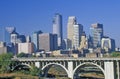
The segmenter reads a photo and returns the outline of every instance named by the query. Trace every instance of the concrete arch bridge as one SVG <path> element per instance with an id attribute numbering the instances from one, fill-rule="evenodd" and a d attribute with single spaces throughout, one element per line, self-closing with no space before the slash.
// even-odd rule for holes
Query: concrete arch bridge
<path id="1" fill-rule="evenodd" d="M 51 66 L 54 65 L 60 66 L 62 68 L 66 71 L 68 77 L 72 79 L 74 79 L 74 77 L 76 73 L 76 72 L 78 69 L 79 68 L 84 65 L 86 65 L 84 64 L 90 65 L 88 64 L 93 65 L 97 67 L 101 70 L 104 75 L 104 78 L 107 79 L 120 79 L 120 58 L 58 58 L 52 57 L 54 58 L 15 58 L 11 59 L 16 62 L 15 63 L 13 67 L 13 70 L 20 65 L 21 65 L 31 68 L 31 65 L 33 65 L 39 68 L 44 71 L 44 74 L 46 74 Z"/>

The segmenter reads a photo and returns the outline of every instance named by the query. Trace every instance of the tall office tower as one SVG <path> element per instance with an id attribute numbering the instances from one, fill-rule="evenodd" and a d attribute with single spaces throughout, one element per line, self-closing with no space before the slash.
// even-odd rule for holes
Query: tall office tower
<path id="1" fill-rule="evenodd" d="M 32 41 L 34 45 L 34 52 L 37 52 L 39 48 L 39 34 L 43 33 L 41 32 L 43 31 L 37 31 L 33 33 L 32 37 Z"/>
<path id="2" fill-rule="evenodd" d="M 17 32 L 13 32 L 12 34 L 11 32 L 11 43 L 15 44 L 14 45 L 18 43 L 18 39 L 19 35 Z"/>
<path id="3" fill-rule="evenodd" d="M 69 48 L 69 44 L 68 46 L 69 40 L 68 39 L 64 39 L 63 42 L 63 48 L 64 50 L 68 50 Z"/>
<path id="4" fill-rule="evenodd" d="M 90 33 L 92 40 L 94 49 L 95 48 L 102 46 L 101 45 L 101 39 L 103 36 L 103 24 L 95 23 L 96 24 L 92 24 L 90 28 Z"/>
<path id="5" fill-rule="evenodd" d="M 8 46 L 9 42 L 10 44 L 11 33 L 15 32 L 16 30 L 16 28 L 14 27 L 6 27 L 5 29 L 5 33 L 4 40 Z"/>
<path id="6" fill-rule="evenodd" d="M 26 42 L 31 42 L 31 38 L 28 34 L 28 36 L 26 36 Z"/>
<path id="7" fill-rule="evenodd" d="M 51 35 L 53 42 L 53 50 L 58 50 L 58 38 L 57 34 L 53 34 Z"/>
<path id="8" fill-rule="evenodd" d="M 69 41 L 68 43 L 69 47 L 68 45 L 69 49 L 72 49 L 73 48 L 72 41 L 73 43 L 74 30 L 73 31 L 74 27 L 73 26 L 77 24 L 76 21 L 76 17 L 75 16 L 71 16 L 68 18 L 67 31 L 67 37 Z"/>
<path id="9" fill-rule="evenodd" d="M 0 41 L 4 41 L 4 27 L 0 26 Z"/>
<path id="10" fill-rule="evenodd" d="M 80 24 L 75 24 L 77 25 L 73 25 L 73 39 L 72 44 L 74 49 L 78 49 L 80 45 L 80 39 L 83 32 L 83 26 Z"/>
<path id="11" fill-rule="evenodd" d="M 101 44 L 101 48 L 108 52 L 111 51 L 115 51 L 115 41 L 112 39 L 108 37 L 104 37 L 103 39 L 102 37 Z"/>
<path id="12" fill-rule="evenodd" d="M 57 47 L 57 35 L 55 34 L 45 33 L 41 33 L 43 34 L 39 34 L 39 50 L 45 50 L 47 52 L 55 50 L 56 50 L 58 49 L 54 47 Z M 54 37 L 54 35 L 55 35 L 55 36 Z"/>
<path id="13" fill-rule="evenodd" d="M 19 35 L 18 41 L 19 43 L 23 43 L 26 42 L 26 38 L 25 35 Z"/>
<path id="14" fill-rule="evenodd" d="M 57 34 L 58 38 L 58 45 L 59 49 L 62 49 L 62 42 L 63 38 L 62 29 L 62 16 L 59 14 L 57 12 L 54 16 L 53 21 L 53 34 Z"/>

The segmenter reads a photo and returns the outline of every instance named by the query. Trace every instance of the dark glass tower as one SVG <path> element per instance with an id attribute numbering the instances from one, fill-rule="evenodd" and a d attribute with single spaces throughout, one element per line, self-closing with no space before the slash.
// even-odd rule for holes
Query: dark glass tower
<path id="1" fill-rule="evenodd" d="M 5 28 L 4 41 L 7 43 L 5 44 L 9 44 L 11 39 L 11 34 L 16 31 L 16 28 L 14 27 L 5 27 Z"/>
<path id="2" fill-rule="evenodd" d="M 39 49 L 39 34 L 43 33 L 41 32 L 43 31 L 37 31 L 33 33 L 32 37 L 32 41 L 34 44 L 34 52 L 37 52 Z"/>
<path id="3" fill-rule="evenodd" d="M 62 33 L 62 16 L 58 13 L 57 12 L 54 16 L 53 21 L 53 34 L 57 34 L 58 38 L 58 48 L 61 49 L 62 47 L 63 34 Z"/>

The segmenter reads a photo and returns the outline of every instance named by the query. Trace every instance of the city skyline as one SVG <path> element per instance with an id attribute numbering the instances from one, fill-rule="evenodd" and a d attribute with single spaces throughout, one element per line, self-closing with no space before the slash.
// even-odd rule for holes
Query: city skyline
<path id="1" fill-rule="evenodd" d="M 91 24 L 95 23 L 99 23 L 103 24 L 104 32 L 106 33 L 103 33 L 111 38 L 115 39 L 117 46 L 119 46 L 120 48 L 120 43 L 119 39 L 120 39 L 119 35 L 120 23 L 119 24 L 120 16 L 119 18 L 120 10 L 119 11 L 120 6 L 119 3 L 120 1 L 115 1 L 111 0 L 107 1 L 102 0 L 98 1 L 99 0 L 94 1 L 82 0 L 75 0 L 77 1 L 72 0 L 68 2 L 66 1 L 60 0 L 62 1 L 58 1 L 52 0 L 54 1 L 40 0 L 42 1 L 36 0 L 37 1 L 27 0 L 16 1 L 14 0 L 10 1 L 6 0 L 1 0 L 0 3 L 0 27 L 4 27 L 11 26 L 16 27 L 18 33 L 22 34 L 26 34 L 26 35 L 30 34 L 31 35 L 34 31 L 41 30 L 44 32 L 51 32 L 52 34 L 52 20 L 55 13 L 60 13 L 63 17 L 63 34 L 65 39 L 67 37 L 67 33 L 66 28 L 67 30 L 67 25 L 68 17 L 71 16 L 76 16 L 77 18 L 77 22 L 83 25 L 83 27 L 87 35 L 88 35 L 90 30 Z M 73 1 L 75 3 L 72 5 Z M 45 29 L 48 28 L 50 29 Z M 27 28 L 27 32 L 26 30 Z"/>

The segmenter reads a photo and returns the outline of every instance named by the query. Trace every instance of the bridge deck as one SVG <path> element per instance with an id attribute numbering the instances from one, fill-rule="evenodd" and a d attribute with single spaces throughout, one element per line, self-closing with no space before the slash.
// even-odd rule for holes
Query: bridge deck
<path id="1" fill-rule="evenodd" d="M 116 60 L 116 61 L 120 60 L 120 58 L 79 58 L 65 57 L 57 57 L 59 58 L 55 57 L 48 57 L 44 58 L 12 58 L 12 60 L 19 61 L 76 61 L 85 60 L 85 61 L 92 60 L 99 60 L 108 61 L 112 61 Z"/>

